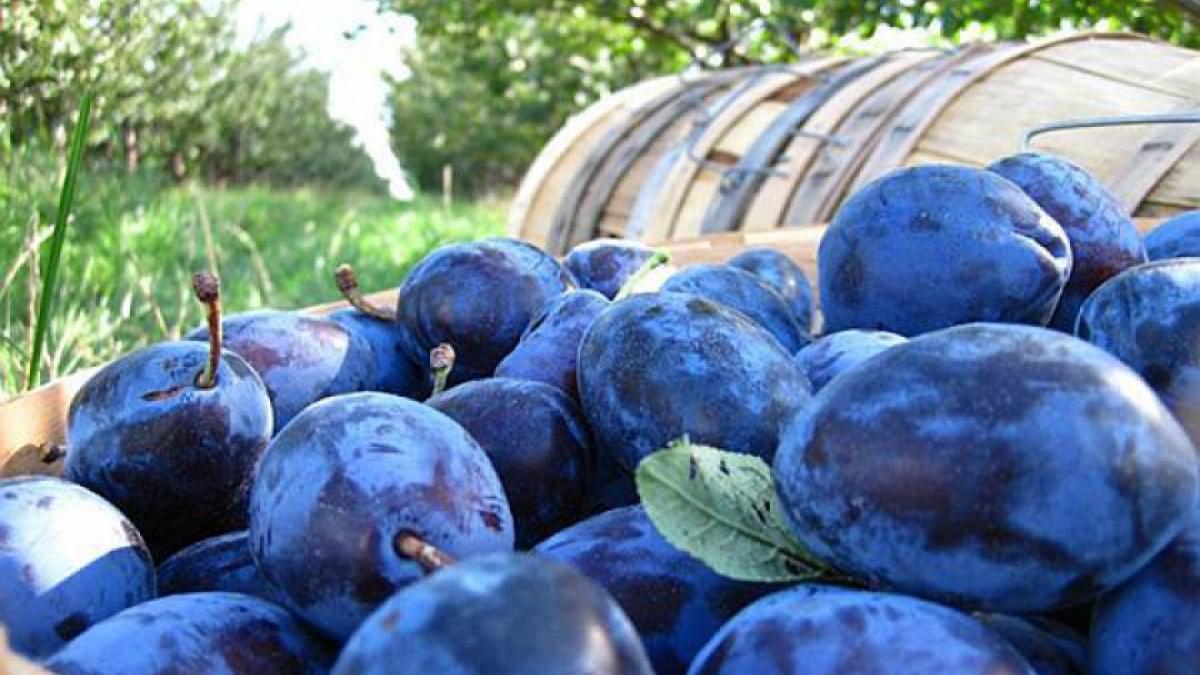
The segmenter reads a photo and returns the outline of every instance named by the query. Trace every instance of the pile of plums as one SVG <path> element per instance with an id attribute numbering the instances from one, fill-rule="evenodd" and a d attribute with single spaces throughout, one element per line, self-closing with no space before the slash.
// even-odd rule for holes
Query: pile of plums
<path id="1" fill-rule="evenodd" d="M 725 263 L 685 267 L 646 283 L 663 256 L 637 242 L 591 241 L 559 261 L 527 243 L 499 238 L 446 246 L 424 258 L 403 280 L 395 307 L 372 306 L 349 268 L 338 269 L 337 284 L 353 306 L 326 317 L 287 310 L 222 315 L 216 278 L 197 274 L 194 290 L 209 319 L 184 339 L 145 347 L 99 370 L 71 403 L 64 478 L 31 477 L 0 480 L 0 619 L 13 650 L 57 673 L 612 673 L 1008 673 L 1081 674 L 1200 673 L 1200 407 L 1200 257 L 1200 213 L 1178 217 L 1143 240 L 1117 201 L 1089 173 L 1057 157 L 1027 152 L 982 169 L 945 165 L 902 168 L 866 186 L 846 202 L 820 243 L 818 296 L 794 261 L 772 249 L 750 249 Z M 723 577 L 663 539 L 638 499 L 632 475 L 643 458 L 682 438 L 769 461 L 786 525 L 831 574 L 805 583 L 752 583 Z"/>

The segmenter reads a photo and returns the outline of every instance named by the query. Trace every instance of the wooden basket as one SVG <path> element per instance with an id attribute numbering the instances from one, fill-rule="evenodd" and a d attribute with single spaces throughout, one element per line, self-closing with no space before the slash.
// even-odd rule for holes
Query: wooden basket
<path id="1" fill-rule="evenodd" d="M 903 51 L 869 59 L 817 58 L 788 66 L 732 69 L 693 76 L 656 78 L 612 94 L 571 119 L 549 143 L 528 171 L 510 210 L 508 232 L 559 254 L 578 243 L 606 235 L 661 241 L 732 231 L 762 231 L 830 220 L 841 202 L 858 187 L 895 168 L 919 163 L 946 162 L 981 166 L 1018 150 L 1025 129 L 1068 118 L 1153 113 L 1200 108 L 1200 54 L 1133 34 L 1079 33 L 1029 43 L 971 44 L 953 52 Z M 1038 148 L 1070 158 L 1099 176 L 1134 215 L 1165 216 L 1200 207 L 1200 125 L 1132 127 L 1062 133 L 1038 141 Z"/>

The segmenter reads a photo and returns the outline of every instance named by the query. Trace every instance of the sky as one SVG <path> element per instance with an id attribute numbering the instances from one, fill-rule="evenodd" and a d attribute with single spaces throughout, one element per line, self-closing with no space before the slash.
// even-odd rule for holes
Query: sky
<path id="1" fill-rule="evenodd" d="M 330 73 L 329 115 L 334 119 L 345 122 L 356 130 L 356 137 L 372 160 L 380 177 L 386 181 L 393 197 L 402 200 L 412 199 L 413 191 L 398 160 L 391 149 L 389 137 L 390 111 L 387 105 L 389 90 L 383 75 L 403 80 L 408 74 L 403 57 L 403 49 L 415 43 L 416 25 L 412 18 L 391 13 L 377 14 L 373 0 L 242 0 L 237 18 L 239 38 L 248 41 L 290 21 L 289 42 L 307 55 L 307 65 Z M 346 32 L 356 32 L 354 40 L 345 39 Z"/>

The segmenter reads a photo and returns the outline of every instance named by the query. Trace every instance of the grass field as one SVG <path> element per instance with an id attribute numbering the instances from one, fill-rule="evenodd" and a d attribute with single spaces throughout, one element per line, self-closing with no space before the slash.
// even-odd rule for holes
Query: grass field
<path id="1" fill-rule="evenodd" d="M 122 173 L 86 173 L 81 177 L 59 278 L 59 293 L 41 370 L 42 381 L 108 360 L 131 348 L 178 336 L 201 321 L 201 308 L 189 293 L 192 272 L 212 268 L 221 275 L 223 306 L 230 312 L 262 307 L 291 308 L 339 299 L 331 274 L 340 262 L 352 262 L 364 287 L 371 290 L 395 286 L 414 263 L 440 244 L 503 233 L 504 203 L 457 204 L 447 208 L 432 199 L 403 204 L 375 194 L 242 187 L 226 189 L 169 184 L 151 175 L 128 176 Z M 38 273 L 53 217 L 58 186 L 46 173 L 9 165 L 9 179 L 0 184 L 0 338 L 0 399 L 21 391 L 32 337 L 31 321 L 38 294 Z"/>

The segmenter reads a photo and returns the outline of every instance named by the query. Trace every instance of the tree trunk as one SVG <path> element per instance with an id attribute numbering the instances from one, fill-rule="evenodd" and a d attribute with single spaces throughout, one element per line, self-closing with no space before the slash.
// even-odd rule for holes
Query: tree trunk
<path id="1" fill-rule="evenodd" d="M 136 172 L 140 163 L 140 152 L 137 129 L 132 125 L 127 123 L 124 130 L 124 137 L 127 171 L 128 173 L 132 174 Z"/>
<path id="2" fill-rule="evenodd" d="M 187 173 L 187 168 L 183 153 L 180 151 L 173 151 L 170 157 L 170 168 L 172 176 L 179 182 L 183 181 Z"/>

